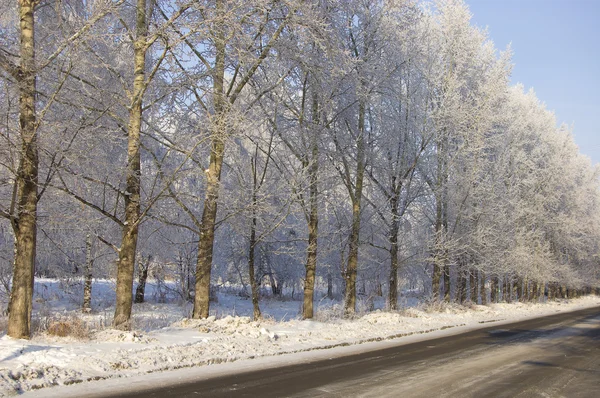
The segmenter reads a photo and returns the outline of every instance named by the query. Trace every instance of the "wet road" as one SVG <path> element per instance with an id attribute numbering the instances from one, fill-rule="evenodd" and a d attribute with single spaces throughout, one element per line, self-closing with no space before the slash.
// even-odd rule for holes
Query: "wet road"
<path id="1" fill-rule="evenodd" d="M 141 393 L 115 396 L 134 398 L 167 397 L 569 397 L 600 397 L 600 307 L 580 311 L 482 329 L 462 334 L 338 358 L 220 377 Z"/>

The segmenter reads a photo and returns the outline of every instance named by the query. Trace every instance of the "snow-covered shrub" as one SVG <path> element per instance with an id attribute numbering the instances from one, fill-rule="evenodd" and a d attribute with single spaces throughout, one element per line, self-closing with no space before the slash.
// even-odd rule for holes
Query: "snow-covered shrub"
<path id="1" fill-rule="evenodd" d="M 424 312 L 429 313 L 441 313 L 446 312 L 450 304 L 442 300 L 428 300 L 421 303 L 418 307 L 418 309 Z"/>
<path id="2" fill-rule="evenodd" d="M 319 306 L 315 314 L 314 319 L 321 322 L 328 322 L 334 320 L 341 319 L 343 316 L 343 305 L 339 303 L 336 303 L 330 306 Z"/>
<path id="3" fill-rule="evenodd" d="M 75 318 L 72 318 L 68 320 L 62 320 L 54 321 L 50 323 L 46 332 L 48 335 L 62 337 L 73 337 L 79 339 L 85 339 L 89 338 L 89 331 L 86 325 L 79 319 Z"/>
<path id="4" fill-rule="evenodd" d="M 55 315 L 39 318 L 37 327 L 35 330 L 34 334 L 44 334 L 49 336 L 62 337 L 69 337 L 80 340 L 87 340 L 90 336 L 90 330 L 89 325 L 80 318 L 74 314 L 69 314 L 63 316 Z"/>

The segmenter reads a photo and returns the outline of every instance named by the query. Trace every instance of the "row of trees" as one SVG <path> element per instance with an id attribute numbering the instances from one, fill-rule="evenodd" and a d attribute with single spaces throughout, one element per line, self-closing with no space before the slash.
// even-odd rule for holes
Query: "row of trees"
<path id="1" fill-rule="evenodd" d="M 211 280 L 249 285 L 255 317 L 260 317 L 260 285 L 265 279 L 276 294 L 301 282 L 304 293 L 302 317 L 312 318 L 316 283 L 327 282 L 328 294 L 343 292 L 345 314 L 356 311 L 357 290 L 388 294 L 389 309 L 396 309 L 400 287 L 421 288 L 435 299 L 487 301 L 484 287 L 489 278 L 492 301 L 502 285 L 505 299 L 527 298 L 547 286 L 581 287 L 598 283 L 599 204 L 598 170 L 579 153 L 568 128 L 558 125 L 533 92 L 509 86 L 510 51 L 498 52 L 484 31 L 470 24 L 470 11 L 461 0 L 439 0 L 432 4 L 408 0 L 369 1 L 181 0 L 25 0 L 3 3 L 0 10 L 0 140 L 0 214 L 12 228 L 2 226 L 0 239 L 14 248 L 14 256 L 4 248 L 1 261 L 13 263 L 8 335 L 29 337 L 34 274 L 58 275 L 62 272 L 91 272 L 91 247 L 95 245 L 94 272 L 117 276 L 114 327 L 129 328 L 136 258 L 148 272 L 149 262 L 171 265 L 188 297 L 193 297 L 195 319 L 209 316 Z"/>

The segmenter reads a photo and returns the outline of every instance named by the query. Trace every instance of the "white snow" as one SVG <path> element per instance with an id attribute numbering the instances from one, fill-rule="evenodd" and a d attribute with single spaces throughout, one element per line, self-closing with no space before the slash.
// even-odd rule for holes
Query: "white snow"
<path id="1" fill-rule="evenodd" d="M 295 352 L 298 359 L 328 348 L 348 346 L 360 347 L 356 344 L 382 341 L 398 343 L 424 333 L 436 335 L 435 331 L 458 332 L 474 328 L 585 308 L 600 305 L 600 297 L 589 296 L 578 299 L 534 304 L 515 303 L 465 307 L 450 305 L 439 306 L 435 312 L 419 307 L 406 308 L 397 312 L 373 311 L 351 320 L 341 319 L 339 304 L 322 300 L 318 305 L 315 320 L 300 320 L 298 316 L 301 303 L 297 301 L 263 300 L 261 306 L 265 319 L 256 322 L 246 315 L 252 314 L 250 301 L 232 294 L 219 293 L 219 302 L 213 304 L 210 318 L 202 320 L 188 319 L 189 305 L 147 303 L 134 305 L 133 330 L 127 332 L 110 329 L 111 303 L 106 297 L 111 293 L 111 283 L 98 281 L 94 286 L 97 299 L 93 314 L 83 314 L 76 310 L 77 302 L 55 286 L 56 281 L 39 281 L 41 287 L 36 294 L 36 317 L 47 323 L 49 319 L 95 329 L 84 330 L 83 337 L 59 337 L 37 332 L 30 340 L 16 340 L 3 335 L 0 339 L 0 396 L 9 396 L 46 387 L 84 383 L 102 379 L 125 378 L 161 371 L 197 367 L 228 362 L 265 357 Z M 162 377 L 168 378 L 170 373 L 164 373 Z"/>

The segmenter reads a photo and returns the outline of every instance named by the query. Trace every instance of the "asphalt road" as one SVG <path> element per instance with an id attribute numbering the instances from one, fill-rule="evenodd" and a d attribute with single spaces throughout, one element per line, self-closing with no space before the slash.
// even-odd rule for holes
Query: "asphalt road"
<path id="1" fill-rule="evenodd" d="M 338 358 L 214 378 L 172 387 L 167 386 L 150 392 L 113 396 L 133 398 L 172 397 L 567 397 L 600 397 L 600 307 L 580 311 L 482 329 L 462 334 Z"/>

